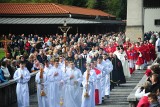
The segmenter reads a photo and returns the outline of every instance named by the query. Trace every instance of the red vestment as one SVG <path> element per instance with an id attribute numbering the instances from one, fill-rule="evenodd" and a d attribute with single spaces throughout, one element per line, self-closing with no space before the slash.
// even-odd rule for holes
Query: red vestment
<path id="1" fill-rule="evenodd" d="M 133 45 L 129 42 L 125 42 L 123 45 L 124 50 L 126 50 Z"/>
<path id="2" fill-rule="evenodd" d="M 155 45 L 154 45 L 151 43 L 149 43 L 150 52 L 150 56 L 153 61 L 156 59 L 156 58 Z"/>
<path id="3" fill-rule="evenodd" d="M 150 76 L 152 72 L 151 69 L 147 69 L 145 73 L 145 74 L 148 78 Z"/>
<path id="4" fill-rule="evenodd" d="M 95 104 L 99 104 L 99 99 L 100 101 L 99 96 L 99 90 L 97 89 L 95 89 Z M 100 74 L 102 72 L 96 68 L 94 68 L 96 75 Z"/>
<path id="5" fill-rule="evenodd" d="M 148 62 L 151 60 L 150 51 L 149 45 L 147 44 L 143 45 L 145 46 L 145 61 Z"/>
<path id="6" fill-rule="evenodd" d="M 142 46 L 138 46 L 140 47 L 135 47 L 136 52 L 137 50 L 138 55 L 137 62 L 136 60 L 136 65 L 140 65 L 139 66 L 143 64 L 144 64 L 144 60 L 143 55 L 144 57 L 143 48 Z"/>
<path id="7" fill-rule="evenodd" d="M 97 89 L 95 89 L 95 103 L 96 105 L 99 104 L 99 90 Z"/>
<path id="8" fill-rule="evenodd" d="M 150 105 L 148 100 L 148 96 L 143 96 L 139 101 L 137 107 L 149 107 L 149 105 Z"/>

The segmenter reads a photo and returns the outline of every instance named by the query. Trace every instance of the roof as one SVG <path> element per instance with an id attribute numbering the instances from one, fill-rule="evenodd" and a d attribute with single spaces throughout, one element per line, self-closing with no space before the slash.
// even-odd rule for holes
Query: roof
<path id="1" fill-rule="evenodd" d="M 45 4 L 39 3 L 34 3 L 32 4 L 28 3 L 0 3 L 0 14 L 64 14 L 69 13 L 69 12 L 65 10 L 54 4 L 46 3 Z"/>
<path id="2" fill-rule="evenodd" d="M 0 3 L 0 15 L 11 15 L 9 14 L 14 15 L 37 15 L 41 14 L 48 15 L 67 14 L 77 14 L 81 15 L 98 16 L 103 16 L 107 17 L 105 16 L 116 17 L 112 15 L 107 13 L 100 10 L 84 8 L 72 6 L 58 4 L 50 3 Z"/>
<path id="3" fill-rule="evenodd" d="M 122 21 L 112 20 L 95 20 L 83 19 L 67 18 L 0 18 L 0 24 L 64 24 L 64 19 L 67 23 L 68 24 L 98 24 L 102 23 L 105 24 L 103 23 L 110 24 L 126 24 Z"/>
<path id="4" fill-rule="evenodd" d="M 104 12 L 100 10 L 85 8 L 77 7 L 73 6 L 61 5 L 59 5 L 61 4 L 57 5 L 68 11 L 71 13 L 76 14 L 90 15 L 97 16 L 97 15 L 100 16 L 105 16 L 116 17 L 110 14 L 105 12 Z"/>

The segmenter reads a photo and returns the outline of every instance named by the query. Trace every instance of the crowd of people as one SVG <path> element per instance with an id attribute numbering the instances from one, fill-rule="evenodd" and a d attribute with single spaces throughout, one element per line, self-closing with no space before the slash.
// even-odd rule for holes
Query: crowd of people
<path id="1" fill-rule="evenodd" d="M 38 103 L 39 107 L 93 107 L 97 104 L 102 104 L 105 98 L 109 98 L 110 93 L 111 85 L 116 86 L 126 82 L 126 78 L 130 78 L 132 73 L 136 70 L 144 69 L 144 65 L 150 64 L 156 59 L 156 55 L 158 55 L 160 43 L 158 43 L 158 33 L 153 32 L 149 32 L 144 35 L 144 41 L 140 38 L 137 39 L 137 42 L 131 42 L 129 38 L 127 38 L 123 32 L 116 33 L 112 32 L 111 33 L 101 34 L 95 35 L 87 34 L 76 34 L 74 35 L 70 34 L 66 39 L 61 35 L 48 35 L 42 36 L 30 34 L 31 35 L 17 35 L 11 34 L 7 35 L 8 39 L 13 41 L 9 43 L 7 48 L 8 52 L 6 57 L 2 58 L 1 62 L 0 77 L 0 82 L 2 83 L 7 81 L 13 79 L 17 81 L 17 87 L 16 89 L 18 105 L 19 107 L 24 106 L 29 106 L 29 99 L 28 82 L 30 79 L 30 72 L 40 71 L 36 75 L 35 80 L 37 84 L 37 93 Z"/>
<path id="2" fill-rule="evenodd" d="M 142 106 L 149 107 L 160 107 L 160 57 L 157 57 L 157 58 L 152 65 L 149 65 L 145 73 L 146 77 L 147 77 L 147 81 L 145 81 L 145 83 L 138 87 L 138 88 L 135 93 L 135 96 L 139 99 L 140 99 L 138 103 L 137 107 L 144 107 Z"/>

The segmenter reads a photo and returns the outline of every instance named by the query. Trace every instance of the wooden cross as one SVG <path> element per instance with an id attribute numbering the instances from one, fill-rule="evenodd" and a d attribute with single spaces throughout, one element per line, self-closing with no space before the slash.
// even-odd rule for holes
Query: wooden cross
<path id="1" fill-rule="evenodd" d="M 7 57 L 8 50 L 7 47 L 7 43 L 12 42 L 12 40 L 8 40 L 6 36 L 5 35 L 5 39 L 0 41 L 0 42 L 4 43 L 4 45 L 5 57 Z"/>

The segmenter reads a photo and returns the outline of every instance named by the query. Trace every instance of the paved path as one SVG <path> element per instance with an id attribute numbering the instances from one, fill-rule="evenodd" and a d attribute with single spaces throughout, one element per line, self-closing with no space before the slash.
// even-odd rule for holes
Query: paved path
<path id="1" fill-rule="evenodd" d="M 115 88 L 111 90 L 110 97 L 109 99 L 105 99 L 104 103 L 102 105 L 98 105 L 95 107 L 128 107 L 129 105 L 128 101 L 127 103 L 127 98 L 130 93 L 141 79 L 143 77 L 144 73 L 144 71 L 138 70 L 140 71 L 135 71 L 133 75 L 132 73 L 132 77 L 129 79 L 126 80 L 128 81 L 124 84 L 121 84 L 120 87 L 115 87 Z"/>
<path id="2" fill-rule="evenodd" d="M 103 104 L 95 106 L 98 107 L 128 107 L 129 105 L 128 101 L 127 103 L 127 98 L 130 93 L 141 79 L 143 77 L 144 73 L 144 71 L 138 70 L 140 71 L 135 71 L 131 78 L 127 79 L 127 82 L 125 84 L 121 84 L 119 87 L 115 87 L 115 88 L 111 90 L 110 98 L 109 99 L 105 98 L 105 100 Z M 30 107 L 38 107 L 37 104 L 37 98 L 36 94 L 32 95 L 30 97 Z M 10 106 L 11 107 L 17 107 L 15 103 L 14 105 Z"/>

